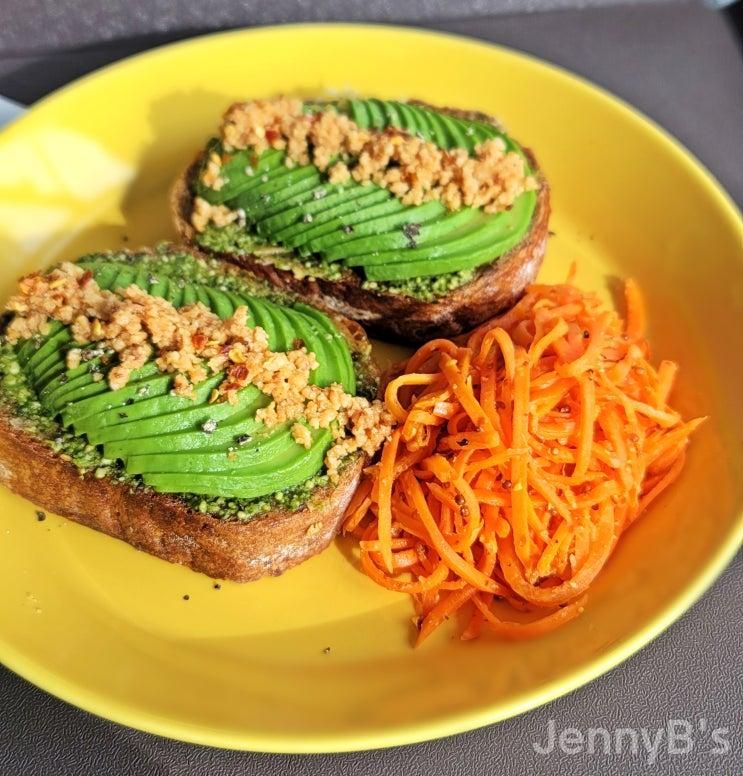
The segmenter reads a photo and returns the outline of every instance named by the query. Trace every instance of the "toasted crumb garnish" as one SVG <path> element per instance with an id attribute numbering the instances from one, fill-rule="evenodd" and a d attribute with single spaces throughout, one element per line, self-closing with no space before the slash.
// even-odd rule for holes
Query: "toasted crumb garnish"
<path id="1" fill-rule="evenodd" d="M 235 104 L 227 111 L 221 129 L 222 141 L 226 150 L 250 147 L 259 155 L 269 148 L 286 151 L 286 166 L 313 164 L 327 174 L 330 184 L 344 183 L 352 178 L 361 185 L 372 182 L 388 190 L 407 205 L 418 205 L 431 200 L 439 200 L 451 211 L 464 207 L 478 207 L 491 214 L 510 208 L 521 193 L 539 188 L 536 179 L 529 174 L 522 156 L 507 149 L 504 139 L 496 137 L 477 145 L 473 157 L 463 148 L 441 149 L 435 144 L 392 127 L 382 130 L 364 130 L 347 116 L 330 109 L 310 114 L 303 113 L 301 101 L 282 97 L 272 100 L 257 100 Z M 197 196 L 192 213 L 192 225 L 200 232 L 211 222 L 221 226 L 236 220 L 239 216 L 222 205 L 212 206 Z M 200 178 L 205 186 L 219 190 L 224 183 L 220 175 L 222 159 L 212 152 Z"/>

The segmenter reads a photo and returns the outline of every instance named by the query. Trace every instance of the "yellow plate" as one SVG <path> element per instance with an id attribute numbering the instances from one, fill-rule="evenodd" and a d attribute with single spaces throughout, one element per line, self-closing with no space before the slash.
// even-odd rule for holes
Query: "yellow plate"
<path id="1" fill-rule="evenodd" d="M 408 598 L 381 590 L 355 569 L 348 547 L 340 543 L 282 578 L 215 589 L 210 579 L 144 555 L 122 543 L 56 517 L 38 523 L 32 505 L 2 490 L 0 499 L 0 658 L 8 667 L 59 697 L 118 722 L 167 736 L 224 747 L 290 752 L 362 749 L 419 741 L 491 723 L 548 701 L 602 674 L 645 644 L 689 607 L 733 556 L 743 534 L 743 414 L 739 410 L 743 340 L 743 235 L 739 214 L 713 180 L 675 141 L 617 100 L 564 72 L 510 51 L 442 35 L 382 27 L 302 26 L 221 34 L 170 46 L 108 68 L 49 97 L 0 136 L 0 294 L 6 295 L 21 272 L 94 249 L 136 246 L 170 236 L 166 189 L 213 129 L 231 99 L 287 92 L 303 95 L 349 91 L 481 109 L 500 116 L 515 136 L 535 149 L 554 190 L 554 234 L 541 278 L 550 281 L 564 278 L 569 261 L 578 261 L 578 283 L 607 292 L 618 277 L 635 276 L 648 296 L 654 351 L 683 365 L 676 403 L 688 415 L 709 414 L 712 420 L 696 435 L 684 477 L 628 534 L 596 584 L 584 617 L 546 639 L 517 644 L 487 639 L 465 645 L 443 632 L 417 651 L 411 649 Z"/>

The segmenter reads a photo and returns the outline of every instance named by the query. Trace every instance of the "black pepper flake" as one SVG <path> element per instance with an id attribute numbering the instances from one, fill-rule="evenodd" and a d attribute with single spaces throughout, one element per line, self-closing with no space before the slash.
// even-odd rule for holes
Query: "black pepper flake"
<path id="1" fill-rule="evenodd" d="M 241 446 L 251 441 L 252 437 L 248 434 L 243 434 L 235 437 L 235 441 L 237 445 Z"/>
<path id="2" fill-rule="evenodd" d="M 330 646 L 326 646 L 322 651 L 324 655 L 326 655 L 330 654 L 331 650 L 331 648 Z"/>
<path id="3" fill-rule="evenodd" d="M 591 508 L 592 510 L 597 511 L 599 510 L 599 505 L 597 504 L 593 504 Z"/>
<path id="4" fill-rule="evenodd" d="M 126 407 L 127 406 L 131 406 L 136 401 L 132 398 L 128 398 L 125 402 Z"/>
<path id="5" fill-rule="evenodd" d="M 129 241 L 129 239 L 128 235 L 124 234 L 123 234 L 121 238 L 124 243 L 125 241 L 125 243 Z"/>
<path id="6" fill-rule="evenodd" d="M 66 384 L 69 380 L 69 378 L 67 374 L 62 374 L 58 379 L 58 383 L 64 385 L 62 384 Z"/>
<path id="7" fill-rule="evenodd" d="M 184 595 L 183 596 L 183 600 L 186 601 L 190 600 L 190 595 L 186 594 Z"/>
<path id="8" fill-rule="evenodd" d="M 416 238 L 420 235 L 420 225 L 416 223 L 407 223 L 402 226 L 403 233 L 408 240 L 409 247 L 414 248 L 417 246 Z"/>
<path id="9" fill-rule="evenodd" d="M 46 513 L 38 509 L 35 513 L 36 517 L 39 522 L 43 522 L 46 518 Z"/>
<path id="10" fill-rule="evenodd" d="M 458 495 L 454 498 L 455 502 L 458 506 L 462 506 L 465 504 L 465 500 L 463 496 L 460 494 L 456 494 Z"/>
<path id="11" fill-rule="evenodd" d="M 583 337 L 584 339 L 588 339 L 590 337 L 590 333 L 588 330 L 584 330 L 583 333 Z"/>
<path id="12" fill-rule="evenodd" d="M 354 229 L 353 225 L 347 224 L 342 226 L 341 227 L 341 231 L 347 234 L 353 233 Z"/>
<path id="13" fill-rule="evenodd" d="M 304 347 L 305 347 L 305 341 L 301 338 L 295 338 L 293 341 L 292 345 L 293 349 L 300 349 Z"/>
<path id="14" fill-rule="evenodd" d="M 216 590 L 220 590 L 221 588 L 221 584 L 217 582 L 218 583 L 214 583 L 213 588 Z"/>
<path id="15" fill-rule="evenodd" d="M 502 488 L 506 490 L 510 490 L 511 489 L 513 485 L 511 480 L 509 479 L 504 479 L 501 484 Z"/>
<path id="16" fill-rule="evenodd" d="M 128 414 L 125 412 L 119 412 L 118 415 L 118 417 L 123 419 L 128 418 Z"/>
<path id="17" fill-rule="evenodd" d="M 462 506 L 460 510 L 460 515 L 465 518 L 469 516 L 470 514 L 469 510 L 466 506 Z"/>
<path id="18" fill-rule="evenodd" d="M 461 447 L 465 447 L 469 445 L 469 440 L 466 438 L 462 438 L 464 439 L 459 440 L 458 445 Z"/>

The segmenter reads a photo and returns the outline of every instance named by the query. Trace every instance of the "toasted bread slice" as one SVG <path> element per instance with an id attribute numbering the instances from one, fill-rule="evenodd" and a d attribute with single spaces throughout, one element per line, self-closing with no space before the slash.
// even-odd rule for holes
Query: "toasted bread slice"
<path id="1" fill-rule="evenodd" d="M 471 329 L 483 321 L 511 307 L 535 279 L 546 251 L 550 205 L 549 187 L 532 152 L 524 149 L 539 184 L 536 206 L 529 228 L 520 243 L 488 264 L 479 267 L 471 280 L 429 301 L 403 293 L 366 287 L 360 274 L 346 268 L 338 279 L 331 279 L 280 268 L 272 262 L 270 255 L 215 253 L 219 257 L 235 263 L 268 280 L 279 290 L 299 295 L 310 303 L 330 309 L 359 322 L 373 335 L 394 341 L 417 343 L 436 337 L 452 337 Z M 190 182 L 202 159 L 200 154 L 194 162 L 176 181 L 171 190 L 171 212 L 176 229 L 185 245 L 195 245 L 195 232 L 190 220 L 193 204 L 193 195 Z M 458 118 L 486 122 L 498 127 L 496 120 L 482 113 L 448 108 L 435 108 L 439 112 Z"/>
<path id="2" fill-rule="evenodd" d="M 66 456 L 54 452 L 48 439 L 36 432 L 31 423 L 0 397 L 0 484 L 45 509 L 122 540 L 136 548 L 173 563 L 177 563 L 215 578 L 246 582 L 268 575 L 278 575 L 325 549 L 337 533 L 346 507 L 358 483 L 366 458 L 362 453 L 355 453 L 341 469 L 337 482 L 318 485 L 298 509 L 286 509 L 277 501 L 275 507 L 244 520 L 215 516 L 201 511 L 179 496 L 162 493 L 110 476 L 98 477 L 93 470 L 82 471 Z M 376 385 L 378 375 L 371 359 L 368 339 L 359 325 L 330 312 L 330 316 L 346 339 L 355 362 L 358 376 L 368 385 Z"/>
<path id="3" fill-rule="evenodd" d="M 357 485 L 364 463 L 360 456 L 343 470 L 338 483 L 315 490 L 306 504 L 296 511 L 277 509 L 255 517 L 248 522 L 223 519 L 194 510 L 174 496 L 132 489 L 126 484 L 108 478 L 97 479 L 92 472 L 81 475 L 76 466 L 57 455 L 41 440 L 18 427 L 18 420 L 0 406 L 0 482 L 14 492 L 45 509 L 122 540 L 136 548 L 170 562 L 183 565 L 214 578 L 245 582 L 256 580 L 267 575 L 277 575 L 326 549 L 336 534 L 346 507 Z"/>

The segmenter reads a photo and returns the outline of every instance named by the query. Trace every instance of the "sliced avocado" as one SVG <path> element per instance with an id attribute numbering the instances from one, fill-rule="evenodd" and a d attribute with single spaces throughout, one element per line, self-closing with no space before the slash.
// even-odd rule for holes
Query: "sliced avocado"
<path id="1" fill-rule="evenodd" d="M 194 287 L 197 300 L 208 309 L 211 310 L 212 308 L 212 300 L 208 292 L 206 286 L 198 285 Z"/>
<path id="2" fill-rule="evenodd" d="M 461 148 L 471 152 L 474 144 L 471 139 L 466 134 L 466 129 L 460 121 L 451 116 L 443 114 L 439 114 L 440 120 L 445 124 L 448 136 L 451 138 L 451 147 Z"/>
<path id="3" fill-rule="evenodd" d="M 432 135 L 431 129 L 427 123 L 412 106 L 405 103 L 395 103 L 397 110 L 401 117 L 405 129 L 412 135 L 421 137 L 425 140 L 430 140 Z"/>
<path id="4" fill-rule="evenodd" d="M 325 251 L 325 259 L 330 260 L 346 258 L 398 248 L 409 248 L 429 244 L 443 239 L 454 233 L 460 233 L 464 230 L 480 224 L 487 220 L 487 216 L 480 209 L 464 208 L 458 211 L 450 211 L 422 224 L 417 223 L 414 217 L 392 230 L 378 234 L 361 236 L 342 245 Z"/>
<path id="5" fill-rule="evenodd" d="M 227 294 L 216 288 L 203 287 L 210 301 L 210 308 L 221 320 L 225 320 L 233 314 L 234 310 L 234 306 L 230 298 Z"/>
<path id="6" fill-rule="evenodd" d="M 78 428 L 86 418 L 92 418 L 94 424 L 96 415 L 112 408 L 125 406 L 130 399 L 136 400 L 142 396 L 161 396 L 169 393 L 173 375 L 162 373 L 143 381 L 139 384 L 130 382 L 125 387 L 112 391 L 108 387 L 105 380 L 88 385 L 84 385 L 70 394 L 60 397 L 54 402 L 54 406 L 57 411 L 62 411 L 64 425 L 74 425 Z M 102 388 L 102 395 L 87 389 Z"/>
<path id="7" fill-rule="evenodd" d="M 336 352 L 328 346 L 326 340 L 322 334 L 308 317 L 290 308 L 282 308 L 282 312 L 290 322 L 295 333 L 295 338 L 302 341 L 307 350 L 315 354 L 318 362 L 318 367 L 310 373 L 310 383 L 325 387 L 338 379 L 338 361 Z"/>
<path id="8" fill-rule="evenodd" d="M 255 326 L 263 329 L 267 335 L 270 349 L 275 350 L 278 344 L 279 334 L 276 329 L 274 322 L 263 301 L 253 298 L 246 298 L 245 300 L 255 322 Z"/>
<path id="9" fill-rule="evenodd" d="M 518 231 L 503 237 L 499 240 L 491 240 L 480 245 L 476 248 L 472 248 L 440 257 L 434 257 L 408 262 L 401 261 L 389 264 L 364 267 L 367 279 L 381 281 L 389 281 L 402 280 L 414 277 L 436 276 L 442 273 L 460 271 L 473 268 L 492 261 L 494 257 L 501 256 L 519 243 L 522 238 Z"/>
<path id="10" fill-rule="evenodd" d="M 194 286 L 190 284 L 186 284 L 183 289 L 183 294 L 181 302 L 181 306 L 193 305 L 198 301 L 198 297 Z"/>
<path id="11" fill-rule="evenodd" d="M 56 321 L 49 321 L 47 325 L 47 333 L 43 336 L 28 338 L 16 347 L 17 356 L 20 365 L 25 368 L 28 361 L 49 337 L 53 336 L 65 327 Z"/>
<path id="12" fill-rule="evenodd" d="M 176 309 L 182 307 L 183 291 L 185 285 L 182 280 L 173 280 L 170 281 L 169 288 L 166 298 Z"/>
<path id="13" fill-rule="evenodd" d="M 264 216 L 269 217 L 285 210 L 287 206 L 304 201 L 310 197 L 312 192 L 321 185 L 322 179 L 318 171 L 311 175 L 300 176 L 294 183 L 288 184 L 283 188 L 272 195 L 270 202 L 265 202 L 262 198 L 258 205 L 250 211 L 252 220 L 256 220 Z M 298 168 L 302 170 L 310 170 L 313 168 Z"/>
<path id="14" fill-rule="evenodd" d="M 41 390 L 40 385 L 47 383 L 51 376 L 56 376 L 61 368 L 64 372 L 65 364 L 66 348 L 63 347 L 50 354 L 40 363 L 32 369 L 25 371 L 28 377 L 34 385 L 37 392 Z"/>
<path id="15" fill-rule="evenodd" d="M 350 115 L 352 119 L 357 125 L 363 129 L 367 129 L 370 124 L 370 119 L 366 102 L 362 100 L 354 99 L 348 101 Z"/>
<path id="16" fill-rule="evenodd" d="M 203 198 L 212 204 L 222 204 L 259 185 L 261 181 L 261 176 L 279 168 L 283 163 L 285 156 L 283 151 L 272 149 L 267 150 L 258 159 L 253 149 L 245 149 L 232 154 L 229 160 L 223 163 L 220 176 L 225 182 L 218 191 L 202 184 L 200 173 L 196 181 L 196 192 Z M 214 149 L 220 153 L 220 148 Z M 207 152 L 205 159 L 209 157 Z"/>
<path id="17" fill-rule="evenodd" d="M 401 261 L 410 262 L 417 260 L 428 260 L 434 258 L 442 258 L 448 255 L 456 255 L 466 250 L 476 250 L 515 234 L 520 238 L 522 222 L 530 220 L 535 198 L 527 194 L 518 198 L 511 210 L 502 212 L 483 219 L 478 225 L 476 221 L 473 227 L 462 232 L 455 232 L 430 244 L 403 251 L 383 251 L 350 257 L 347 261 L 348 265 L 369 267 L 374 265 L 395 264 Z"/>
<path id="18" fill-rule="evenodd" d="M 128 418 L 129 408 L 125 407 L 122 411 L 128 416 L 117 424 L 95 431 L 96 443 L 100 444 L 122 446 L 126 450 L 126 445 L 148 438 L 157 438 L 177 432 L 192 433 L 210 438 L 206 441 L 209 445 L 213 444 L 212 435 L 201 428 L 208 421 L 216 421 L 220 430 L 222 424 L 231 425 L 234 418 L 239 417 L 242 410 L 254 403 L 256 409 L 268 403 L 266 397 L 254 386 L 247 386 L 239 392 L 236 405 L 222 400 L 210 405 L 208 401 L 194 402 L 189 406 L 168 413 L 150 414 L 158 408 L 150 406 L 144 417 Z M 128 453 L 136 453 L 139 448 L 136 444 Z"/>
<path id="19" fill-rule="evenodd" d="M 157 280 L 148 269 L 146 266 L 142 266 L 135 275 L 132 281 L 133 284 L 145 291 L 149 291 L 150 288 Z"/>
<path id="20" fill-rule="evenodd" d="M 129 474 L 160 473 L 227 473 L 250 468 L 251 473 L 257 473 L 265 468 L 274 466 L 288 450 L 297 447 L 288 428 L 284 426 L 258 435 L 249 443 L 242 447 L 213 452 L 195 450 L 149 454 L 134 454 L 126 460 L 126 469 Z"/>
<path id="21" fill-rule="evenodd" d="M 107 264 L 96 270 L 92 270 L 94 278 L 99 287 L 106 290 L 110 289 L 120 269 L 119 265 L 113 264 Z"/>
<path id="22" fill-rule="evenodd" d="M 105 437 L 103 443 L 105 456 L 114 459 L 127 459 L 130 455 L 232 447 L 240 447 L 244 440 L 250 441 L 253 435 L 266 427 L 254 417 L 256 411 L 269 403 L 268 397 L 255 390 L 258 397 L 248 401 L 254 394 L 248 392 L 236 406 L 223 402 L 213 405 L 203 404 L 174 414 L 136 421 L 128 424 L 126 437 L 109 441 Z M 210 433 L 203 431 L 203 425 L 211 419 L 218 423 L 216 430 Z"/>
<path id="23" fill-rule="evenodd" d="M 280 307 L 268 301 L 263 301 L 262 303 L 273 324 L 276 334 L 276 346 L 273 350 L 286 352 L 292 349 L 293 343 L 296 336 L 295 332 L 289 322 L 284 316 Z"/>
<path id="24" fill-rule="evenodd" d="M 113 291 L 126 288 L 131 285 L 134 281 L 136 274 L 135 270 L 125 266 L 116 276 L 111 285 L 110 289 Z"/>
<path id="25" fill-rule="evenodd" d="M 161 298 L 165 298 L 168 296 L 170 285 L 170 280 L 166 277 L 162 277 L 157 279 L 155 283 L 152 284 L 148 290 L 148 293 L 152 296 Z"/>
<path id="26" fill-rule="evenodd" d="M 344 225 L 313 241 L 309 245 L 314 251 L 326 254 L 332 251 L 332 256 L 341 256 L 342 252 L 336 249 L 363 235 L 375 235 L 387 232 L 410 222 L 422 224 L 440 216 L 447 211 L 445 206 L 438 201 L 431 201 L 418 206 L 402 206 L 397 199 L 393 199 L 402 207 L 388 214 L 373 218 L 364 218 L 370 213 L 361 211 L 346 219 Z M 352 226 L 350 230 L 342 227 Z"/>
<path id="27" fill-rule="evenodd" d="M 341 375 L 341 382 L 345 391 L 351 394 L 355 394 L 356 388 L 356 379 L 349 347 L 346 339 L 325 314 L 312 307 L 298 303 L 294 305 L 294 309 L 315 321 L 324 332 L 328 342 L 333 344 L 336 350 L 340 352 L 344 366 Z"/>
<path id="28" fill-rule="evenodd" d="M 279 224 L 286 225 L 297 221 L 287 220 L 287 212 L 297 212 L 302 213 L 302 208 L 314 204 L 316 200 L 316 193 L 324 191 L 326 187 L 321 184 L 308 187 L 300 193 L 295 193 L 284 201 L 280 201 L 272 207 L 266 208 L 260 213 L 254 213 L 252 217 L 252 225 L 258 235 L 270 240 L 272 232 L 271 227 L 265 223 L 277 218 Z"/>
<path id="29" fill-rule="evenodd" d="M 254 212 L 260 213 L 263 208 L 267 208 L 277 201 L 283 201 L 286 192 L 298 183 L 303 183 L 308 179 L 319 182 L 320 178 L 316 169 L 311 166 L 291 168 L 286 168 L 269 176 L 268 180 L 250 191 L 242 194 L 231 203 L 235 209 L 241 208 L 250 214 Z"/>
<path id="30" fill-rule="evenodd" d="M 261 234 L 270 235 L 278 234 L 282 230 L 290 226 L 303 223 L 303 217 L 308 213 L 314 217 L 319 212 L 336 204 L 342 203 L 352 192 L 359 188 L 354 186 L 346 192 L 345 187 L 337 185 L 328 184 L 319 186 L 313 189 L 309 200 L 287 206 L 284 210 L 272 216 L 257 220 L 256 225 Z"/>
<path id="31" fill-rule="evenodd" d="M 369 118 L 369 128 L 377 129 L 381 129 L 385 128 L 387 119 L 385 110 L 384 109 L 384 104 L 381 100 L 375 99 L 369 99 L 364 101 L 366 106 Z"/>
<path id="32" fill-rule="evenodd" d="M 236 311 L 238 307 L 244 307 L 246 310 L 246 327 L 253 328 L 256 324 L 250 308 L 247 304 L 245 299 L 241 297 L 236 293 L 229 291 L 223 292 L 228 296 Z"/>
<path id="33" fill-rule="evenodd" d="M 297 445 L 287 451 L 281 461 L 276 461 L 269 471 L 256 475 L 251 473 L 250 469 L 232 471 L 228 474 L 148 474 L 144 476 L 145 483 L 161 492 L 207 494 L 216 493 L 228 498 L 255 498 L 289 488 L 306 480 L 321 468 L 325 453 L 332 442 L 330 430 L 313 431 L 314 440 L 310 449 L 306 450 Z"/>
<path id="34" fill-rule="evenodd" d="M 439 148 L 446 149 L 450 148 L 450 142 L 446 132 L 445 126 L 438 120 L 437 115 L 433 112 L 423 108 L 416 108 L 421 121 L 427 126 L 432 140 Z"/>
<path id="35" fill-rule="evenodd" d="M 399 112 L 398 111 L 395 103 L 390 101 L 383 101 L 383 109 L 386 119 L 386 127 L 393 126 L 401 129 L 405 129 L 405 126 Z"/>
<path id="36" fill-rule="evenodd" d="M 60 348 L 72 340 L 72 336 L 68 327 L 64 327 L 49 335 L 38 349 L 33 352 L 24 364 L 24 370 L 35 376 L 40 375 L 39 369 L 44 362 L 49 356 L 59 352 Z"/>
<path id="37" fill-rule="evenodd" d="M 66 365 L 63 352 L 56 354 L 56 358 L 39 377 L 34 383 L 34 388 L 39 395 L 52 381 L 57 380 L 66 372 Z"/>
<path id="38" fill-rule="evenodd" d="M 278 232 L 274 236 L 277 240 L 291 247 L 296 248 L 310 243 L 314 238 L 346 220 L 346 216 L 360 212 L 364 212 L 369 208 L 387 202 L 391 200 L 390 194 L 377 187 L 367 187 L 357 186 L 340 202 L 314 215 L 312 222 L 303 222 Z"/>
<path id="39" fill-rule="evenodd" d="M 41 403 L 52 408 L 58 404 L 61 408 L 68 401 L 68 397 L 77 389 L 95 381 L 94 376 L 97 371 L 104 375 L 107 368 L 114 364 L 105 364 L 101 358 L 94 358 L 83 362 L 73 369 L 64 371 L 57 379 L 49 382 L 38 394 Z M 141 380 L 159 374 L 159 369 L 151 361 L 133 374 L 133 381 Z"/>
<path id="40" fill-rule="evenodd" d="M 467 251 L 440 258 L 433 258 L 425 261 L 399 262 L 395 264 L 374 266 L 366 268 L 365 274 L 369 280 L 393 282 L 410 278 L 436 276 L 447 273 L 473 269 L 483 264 L 493 262 L 493 256 L 502 255 L 519 243 L 520 237 L 510 237 L 498 243 L 494 243 L 486 248 L 482 248 L 478 251 Z"/>
<path id="41" fill-rule="evenodd" d="M 195 398 L 176 395 L 169 390 L 161 391 L 158 377 L 147 382 L 151 390 L 145 394 L 136 394 L 127 401 L 103 404 L 104 397 L 96 397 L 103 405 L 97 412 L 102 418 L 96 418 L 90 414 L 72 419 L 76 433 L 85 433 L 94 444 L 120 437 L 116 434 L 103 436 L 108 428 L 115 427 L 126 436 L 127 431 L 126 426 L 130 423 L 147 418 L 165 418 L 168 414 L 190 409 L 194 406 L 206 403 L 211 393 L 220 383 L 224 375 L 214 375 L 193 388 Z M 164 432 L 170 427 L 166 420 L 161 428 Z M 63 419 L 69 417 L 69 412 L 64 412 Z"/>

